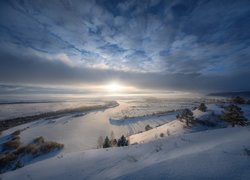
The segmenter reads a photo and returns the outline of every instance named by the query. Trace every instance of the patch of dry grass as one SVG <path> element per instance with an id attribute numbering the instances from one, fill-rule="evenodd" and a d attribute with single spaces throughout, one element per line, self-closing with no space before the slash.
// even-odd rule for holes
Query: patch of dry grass
<path id="1" fill-rule="evenodd" d="M 9 141 L 5 143 L 4 144 L 4 149 L 16 149 L 21 145 L 20 138 L 21 137 L 14 137 L 16 138 L 12 139 Z"/>
<path id="2" fill-rule="evenodd" d="M 43 144 L 45 141 L 43 137 L 41 136 L 36 138 L 33 140 L 34 143 L 39 144 Z"/>
<path id="3" fill-rule="evenodd" d="M 17 156 L 25 152 L 25 147 L 23 146 L 18 148 L 17 147 L 16 151 L 12 152 L 17 155 Z"/>
<path id="4" fill-rule="evenodd" d="M 42 136 L 35 138 L 30 144 L 23 146 L 21 146 L 20 137 L 17 135 L 21 133 L 16 132 L 11 134 L 12 136 L 11 140 L 3 144 L 6 151 L 6 153 L 0 155 L 0 173 L 1 173 L 18 168 L 22 167 L 25 165 L 21 162 L 20 158 L 26 155 L 31 155 L 34 157 L 49 153 L 49 152 L 62 149 L 65 145 L 56 142 L 50 141 L 45 141 L 45 140 Z"/>
<path id="5" fill-rule="evenodd" d="M 11 164 L 12 161 L 16 160 L 18 156 L 13 153 L 8 153 L 0 155 L 0 167 L 5 167 Z"/>
<path id="6" fill-rule="evenodd" d="M 42 153 L 47 153 L 54 150 L 59 150 L 63 148 L 64 146 L 65 145 L 56 142 L 50 141 L 46 142 L 45 141 L 42 145 L 41 143 L 40 150 Z"/>
<path id="7" fill-rule="evenodd" d="M 29 154 L 35 155 L 38 154 L 39 150 L 39 147 L 35 144 L 29 144 L 23 148 L 25 148 L 25 150 L 24 151 Z"/>
<path id="8" fill-rule="evenodd" d="M 30 153 L 34 155 L 41 154 L 45 154 L 50 152 L 54 150 L 59 150 L 63 148 L 64 146 L 65 145 L 52 141 L 45 141 L 45 139 L 42 136 L 38 137 L 34 139 L 32 144 L 29 144 L 27 147 L 26 145 L 27 151 L 25 152 Z"/>

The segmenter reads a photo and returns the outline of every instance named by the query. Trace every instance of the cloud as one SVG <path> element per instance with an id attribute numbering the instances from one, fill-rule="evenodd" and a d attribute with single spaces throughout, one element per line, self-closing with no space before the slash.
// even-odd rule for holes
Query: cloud
<path id="1" fill-rule="evenodd" d="M 43 85 L 54 85 L 74 87 L 78 87 L 86 85 L 100 85 L 105 84 L 115 79 L 124 83 L 138 88 L 139 89 L 164 90 L 195 91 L 206 92 L 218 90 L 240 90 L 249 89 L 250 85 L 247 78 L 250 74 L 249 72 L 227 76 L 219 75 L 216 76 L 212 75 L 205 76 L 197 73 L 188 74 L 176 73 L 166 74 L 156 73 L 134 72 L 119 71 L 101 68 L 89 68 L 77 66 L 70 66 L 62 61 L 55 59 L 42 59 L 41 57 L 32 55 L 23 55 L 21 52 L 18 56 L 10 53 L 0 52 L 0 82 L 6 84 L 18 84 Z"/>
<path id="2" fill-rule="evenodd" d="M 199 90 L 208 89 L 214 90 L 223 89 L 222 85 L 232 89 L 241 89 L 248 88 L 239 77 L 249 76 L 250 62 L 250 36 L 248 32 L 250 28 L 250 4 L 248 0 L 230 1 L 226 0 L 218 1 L 185 0 L 171 1 L 158 0 L 134 1 L 125 0 L 121 1 L 96 1 L 62 0 L 48 3 L 44 1 L 30 1 L 26 0 L 20 1 L 0 1 L 0 30 L 1 82 L 10 83 L 34 83 L 38 81 L 47 84 L 56 82 L 60 84 L 89 83 L 100 83 L 113 77 L 120 78 L 127 82 L 133 83 L 139 86 L 145 86 L 158 88 Z M 189 80 L 195 77 L 199 81 L 206 81 L 208 85 L 200 83 L 189 85 Z M 231 87 L 228 83 L 230 79 L 238 80 Z"/>

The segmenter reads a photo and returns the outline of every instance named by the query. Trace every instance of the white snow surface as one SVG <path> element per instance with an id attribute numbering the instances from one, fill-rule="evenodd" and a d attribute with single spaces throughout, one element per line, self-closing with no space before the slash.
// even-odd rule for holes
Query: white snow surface
<path id="1" fill-rule="evenodd" d="M 121 113 L 126 116 L 125 112 L 129 112 L 129 115 L 134 116 L 138 116 L 136 109 L 143 115 L 149 113 L 150 106 L 145 103 L 143 109 L 141 101 L 137 106 L 134 101 L 130 105 L 131 101 L 127 101 L 119 100 L 119 106 L 103 110 L 93 111 L 85 115 L 84 113 L 82 116 L 76 116 L 73 114 L 66 115 L 58 118 L 43 119 L 18 126 L 14 127 L 2 132 L 0 138 L 11 133 L 18 129 L 22 130 L 20 135 L 22 144 L 27 144 L 31 142 L 34 138 L 41 136 L 48 140 L 56 141 L 64 144 L 65 146 L 62 152 L 73 152 L 96 148 L 99 136 L 109 136 L 112 130 L 114 133 L 116 138 L 118 138 L 122 135 L 126 136 L 132 134 L 137 133 L 144 130 L 146 125 L 149 124 L 153 127 L 163 124 L 170 121 L 174 120 L 176 115 L 173 113 L 167 114 L 163 116 L 151 116 L 147 117 L 141 116 L 131 120 L 127 119 L 114 123 L 110 122 L 110 118 Z M 154 104 L 154 111 L 152 112 L 157 112 L 163 109 L 168 111 L 167 105 L 168 101 L 165 102 L 165 106 L 162 102 L 158 108 L 157 105 L 157 100 Z M 174 107 L 178 107 L 178 105 L 174 105 Z"/>
<path id="2" fill-rule="evenodd" d="M 183 128 L 185 125 L 185 123 L 181 122 L 178 120 L 174 120 L 170 122 L 160 126 L 147 131 L 129 136 L 129 138 L 130 144 L 141 143 L 143 143 L 155 140 L 161 137 L 160 136 L 162 133 L 163 135 L 164 136 L 168 136 L 173 135 L 180 134 L 184 133 L 185 129 Z"/>
<path id="3" fill-rule="evenodd" d="M 56 179 L 64 180 L 71 179 L 77 180 L 80 179 L 170 179 L 237 179 L 246 180 L 250 179 L 250 157 L 244 153 L 244 148 L 250 148 L 250 131 L 249 127 L 242 127 L 238 128 L 227 128 L 165 137 L 148 143 L 116 148 L 91 150 L 71 153 L 61 153 L 55 157 L 34 163 L 17 170 L 5 173 L 0 176 L 2 180 L 14 180 L 19 179 L 26 180 L 35 179 L 33 180 Z"/>
<path id="4" fill-rule="evenodd" d="M 23 145 L 31 142 L 35 137 L 42 136 L 47 140 L 52 141 L 56 141 L 65 145 L 63 149 L 53 156 L 49 154 L 34 160 L 22 168 L 12 171 L 0 175 L 0 179 L 4 180 L 19 179 L 25 180 L 54 179 L 132 179 L 244 179 L 250 179 L 250 156 L 245 155 L 244 147 L 250 150 L 250 127 L 245 127 L 227 128 L 202 131 L 184 128 L 185 123 L 176 120 L 174 112 L 161 116 L 143 116 L 156 112 L 167 111 L 172 109 L 163 104 L 160 107 L 154 106 L 153 110 L 148 111 L 151 106 L 133 101 L 131 105 L 129 101 L 118 101 L 120 105 L 116 107 L 104 110 L 93 111 L 89 113 L 78 116 L 71 114 L 57 118 L 48 119 L 44 119 L 25 124 L 3 131 L 0 137 L 0 142 L 2 145 L 5 136 L 20 128 L 21 132 L 21 141 Z M 136 144 L 126 147 L 120 147 L 105 149 L 96 149 L 98 137 L 109 135 L 113 130 L 117 139 L 123 134 L 129 136 L 130 144 Z M 224 108 L 214 104 L 207 104 L 208 108 L 207 112 L 202 112 L 197 109 L 193 111 L 194 117 L 201 120 L 212 114 L 220 115 Z M 242 109 L 249 120 L 250 110 L 249 105 L 242 105 Z M 140 133 L 137 132 L 144 131 L 146 124 L 148 124 L 154 128 L 150 130 Z M 109 120 L 114 117 L 119 117 L 116 123 Z M 136 118 L 125 119 L 121 119 L 126 115 Z M 185 107 L 192 105 L 188 103 L 180 107 Z M 151 99 L 149 105 L 153 105 Z"/>

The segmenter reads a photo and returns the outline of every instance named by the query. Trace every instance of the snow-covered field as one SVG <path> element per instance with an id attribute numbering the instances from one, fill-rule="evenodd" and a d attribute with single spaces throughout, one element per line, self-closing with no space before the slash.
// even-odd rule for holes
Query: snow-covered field
<path id="1" fill-rule="evenodd" d="M 231 179 L 248 180 L 250 177 L 250 157 L 245 154 L 244 148 L 250 148 L 250 130 L 248 126 L 247 128 L 228 128 L 180 135 L 167 137 L 153 141 L 148 143 L 119 148 L 101 149 L 75 152 L 73 153 L 62 153 L 52 158 L 29 165 L 15 171 L 5 173 L 0 177 L 4 180 L 14 180 L 19 179 L 26 180 L 35 179 L 33 180 L 56 179 L 64 180 L 69 179 L 160 179 Z"/>
<path id="2" fill-rule="evenodd" d="M 201 125 L 197 125 L 191 128 L 186 128 L 185 123 L 175 119 L 179 109 L 187 108 L 191 109 L 199 104 L 200 99 L 169 99 L 147 98 L 121 98 L 115 99 L 119 104 L 118 106 L 101 110 L 93 110 L 90 112 L 79 114 L 67 114 L 60 117 L 41 119 L 11 128 L 2 132 L 0 136 L 0 144 L 4 143 L 8 135 L 17 130 L 21 130 L 20 136 L 22 145 L 30 144 L 35 137 L 43 136 L 47 140 L 59 142 L 64 144 L 64 148 L 56 154 L 37 158 L 33 161 L 29 162 L 22 168 L 0 175 L 1 179 L 115 179 L 156 179 L 184 179 L 232 179 L 250 179 L 250 157 L 245 154 L 244 148 L 250 149 L 250 127 L 225 128 L 227 125 L 216 122 L 217 127 L 204 127 Z M 55 103 L 48 107 L 46 103 L 37 103 L 33 104 L 37 111 L 33 111 L 32 107 L 32 103 L 0 105 L 10 110 L 5 112 L 4 110 L 0 111 L 1 117 L 6 117 L 6 114 L 13 112 L 15 117 L 21 116 L 70 108 L 93 105 L 103 105 L 107 99 L 100 101 L 96 99 L 92 101 L 88 99 L 88 101 L 75 101 Z M 123 135 L 128 136 L 131 145 L 127 147 L 120 147 L 105 149 L 96 149 L 99 136 L 109 136 L 112 130 L 117 138 Z M 220 105 L 209 102 L 207 112 L 202 112 L 198 110 L 193 110 L 194 117 L 201 120 L 206 119 L 214 121 L 213 117 L 220 115 L 223 108 L 221 104 Z M 250 119 L 250 105 L 241 105 L 242 110 L 247 118 Z M 145 132 L 145 125 L 149 125 L 154 128 Z"/>

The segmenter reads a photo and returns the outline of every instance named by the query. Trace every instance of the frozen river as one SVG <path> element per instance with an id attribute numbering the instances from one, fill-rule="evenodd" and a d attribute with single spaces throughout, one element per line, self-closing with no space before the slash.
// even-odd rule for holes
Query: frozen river
<path id="1" fill-rule="evenodd" d="M 95 148 L 97 147 L 97 140 L 99 136 L 109 136 L 112 130 L 114 133 L 116 138 L 119 138 L 122 134 L 126 135 L 136 133 L 144 130 L 145 126 L 148 124 L 154 127 L 160 124 L 162 124 L 175 119 L 176 112 L 168 112 L 168 111 L 187 107 L 191 107 L 195 105 L 195 101 L 191 100 L 181 101 L 177 102 L 173 100 L 147 99 L 118 99 L 119 106 L 102 110 L 98 110 L 90 112 L 85 115 L 81 115 L 69 114 L 59 118 L 44 119 L 25 124 L 15 127 L 3 132 L 3 134 L 8 133 L 17 129 L 22 129 L 21 135 L 21 141 L 25 144 L 31 142 L 35 137 L 42 136 L 49 140 L 53 140 L 59 142 L 64 143 L 65 147 L 62 152 L 72 152 Z M 157 115 L 151 115 L 158 112 L 165 112 L 165 114 Z M 111 118 L 117 119 L 115 123 L 110 121 Z"/>

